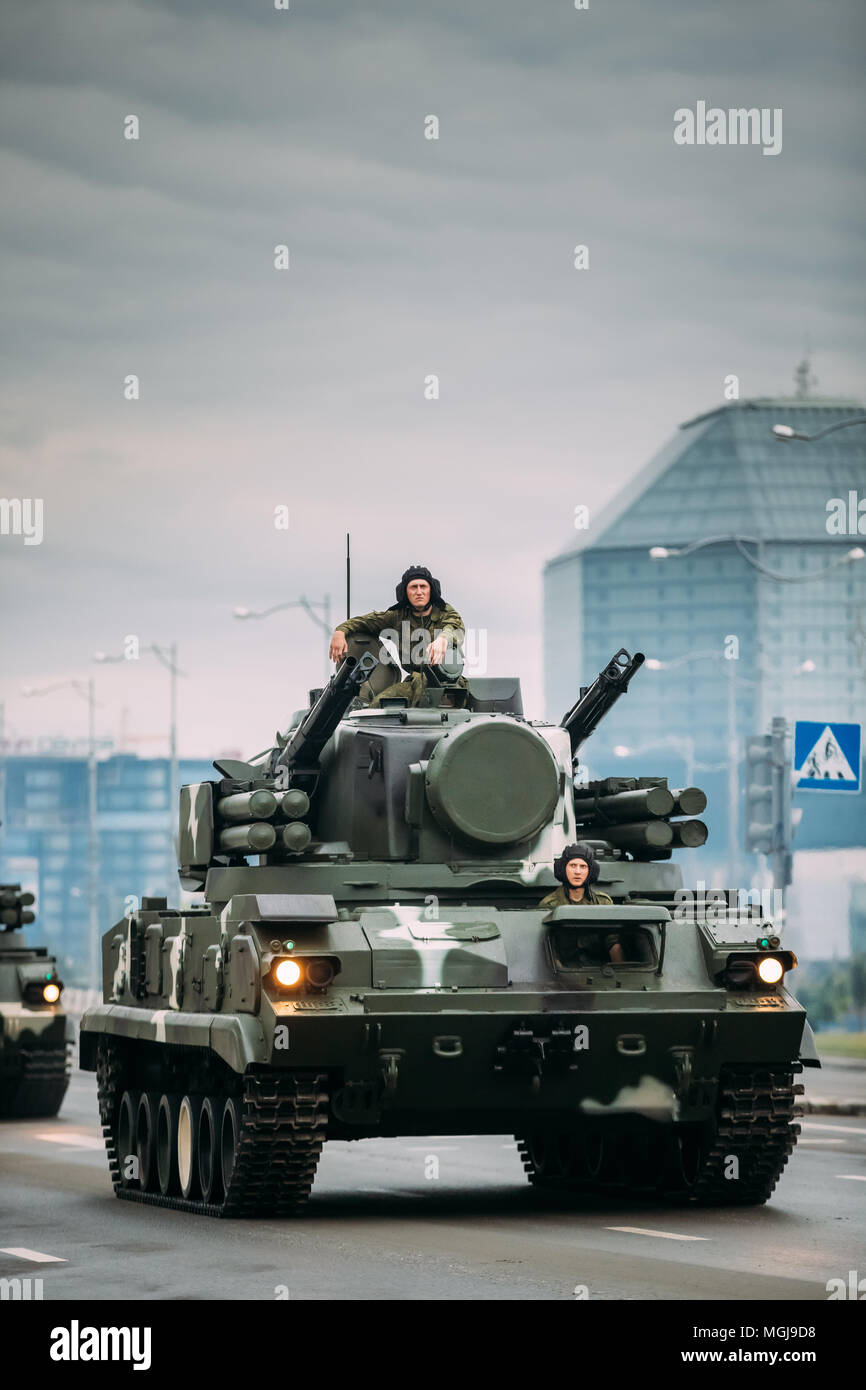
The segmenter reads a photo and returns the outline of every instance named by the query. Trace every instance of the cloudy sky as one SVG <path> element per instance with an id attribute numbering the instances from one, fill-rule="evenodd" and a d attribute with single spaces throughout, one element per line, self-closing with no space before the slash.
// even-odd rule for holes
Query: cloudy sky
<path id="1" fill-rule="evenodd" d="M 808 338 L 822 392 L 863 399 L 863 10 L 861 0 L 750 0 L 700 7 L 687 0 L 594 0 L 580 12 L 568 0 L 292 1 L 287 13 L 262 0 L 7 0 L 3 8 L 0 155 L 4 297 L 0 496 L 44 499 L 43 544 L 0 535 L 3 656 L 0 684 L 9 735 L 84 732 L 87 708 L 68 690 L 28 701 L 20 687 L 98 674 L 99 732 L 117 737 L 122 721 L 141 753 L 162 751 L 167 718 L 167 676 L 154 662 L 94 668 L 93 650 L 119 651 L 125 635 L 180 644 L 182 754 L 259 750 L 325 671 L 318 631 L 300 610 L 242 624 L 230 610 L 328 594 L 343 617 L 345 532 L 353 534 L 353 608 L 385 607 L 406 563 L 428 563 L 469 625 L 487 629 L 490 672 L 522 673 L 529 713 L 541 714 L 540 566 L 571 539 L 575 504 L 599 510 L 683 419 L 721 403 L 725 376 L 737 373 L 742 396 L 785 393 Z M 674 110 L 697 105 L 783 109 L 783 150 L 675 145 Z M 274 269 L 274 247 L 288 245 L 290 269 Z M 574 269 L 575 245 L 589 247 L 589 269 Z M 140 378 L 140 399 L 123 398 L 128 374 Z M 439 377 L 439 400 L 424 399 L 425 377 Z M 127 116 L 138 116 L 140 139 L 123 138 Z M 289 507 L 289 530 L 273 526 L 278 506 Z M 428 116 L 439 119 L 439 140 L 424 138 Z"/>

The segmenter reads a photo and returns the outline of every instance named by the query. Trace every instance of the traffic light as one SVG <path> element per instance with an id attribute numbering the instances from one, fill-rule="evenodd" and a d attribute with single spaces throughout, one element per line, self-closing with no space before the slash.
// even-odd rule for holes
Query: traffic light
<path id="1" fill-rule="evenodd" d="M 771 733 L 749 740 L 746 749 L 746 850 L 761 852 L 770 857 L 775 887 L 782 888 L 790 885 L 792 874 L 792 858 L 790 847 L 793 833 L 792 816 L 793 785 L 787 752 L 787 725 L 783 718 L 773 718 Z"/>
<path id="2" fill-rule="evenodd" d="M 0 930 L 11 931 L 19 927 L 34 922 L 35 917 L 33 912 L 25 910 L 31 906 L 35 901 L 33 893 L 21 893 L 19 884 L 0 885 Z"/>

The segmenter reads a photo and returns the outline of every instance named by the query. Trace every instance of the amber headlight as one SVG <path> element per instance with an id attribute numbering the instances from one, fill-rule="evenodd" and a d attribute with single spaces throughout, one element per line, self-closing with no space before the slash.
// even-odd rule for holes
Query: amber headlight
<path id="1" fill-rule="evenodd" d="M 283 987 L 291 987 L 298 983 L 302 975 L 301 967 L 297 961 L 292 959 L 282 959 L 274 968 L 273 973 L 275 981 Z"/>
<path id="2" fill-rule="evenodd" d="M 61 986 L 53 981 L 44 985 L 42 991 L 42 995 L 45 1002 L 51 1004 L 55 1003 L 59 1000 L 61 993 Z"/>
<path id="3" fill-rule="evenodd" d="M 784 968 L 781 961 L 775 957 L 766 957 L 759 962 L 757 967 L 758 973 L 762 981 L 767 985 L 778 983 L 781 979 L 784 973 Z"/>

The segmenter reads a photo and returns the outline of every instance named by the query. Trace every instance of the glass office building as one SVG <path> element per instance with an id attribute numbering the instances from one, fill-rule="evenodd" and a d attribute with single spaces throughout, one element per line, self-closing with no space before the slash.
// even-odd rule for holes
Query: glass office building
<path id="1" fill-rule="evenodd" d="M 0 882 L 17 881 L 36 894 L 36 922 L 28 934 L 34 943 L 47 945 L 58 955 L 67 984 L 87 984 L 89 949 L 89 772 L 87 756 L 37 753 L 5 758 L 3 825 L 0 836 Z M 98 916 L 101 933 L 124 914 L 127 896 L 169 896 L 170 905 L 177 905 L 179 890 L 175 852 L 177 794 L 169 794 L 169 759 L 140 759 L 134 755 L 116 754 L 97 761 Z M 180 782 L 204 780 L 215 775 L 209 761 L 180 761 Z"/>
<path id="2" fill-rule="evenodd" d="M 857 401 L 806 398 L 735 401 L 688 421 L 622 492 L 544 568 L 546 713 L 558 719 L 619 646 L 642 651 L 651 659 L 585 749 L 591 776 L 669 774 L 671 786 L 693 781 L 708 791 L 710 839 L 697 858 L 706 881 L 734 872 L 733 884 L 749 883 L 757 860 L 744 852 L 742 765 L 746 738 L 768 731 L 771 717 L 862 723 L 866 707 L 866 426 L 841 429 L 814 443 L 777 441 L 771 428 L 780 422 L 809 435 L 865 413 Z M 803 811 L 794 848 L 848 847 L 866 844 L 865 798 L 849 793 L 798 792 L 795 805 Z M 653 559 L 650 550 L 687 551 L 691 553 Z M 736 782 L 729 777 L 730 746 L 735 746 Z"/>

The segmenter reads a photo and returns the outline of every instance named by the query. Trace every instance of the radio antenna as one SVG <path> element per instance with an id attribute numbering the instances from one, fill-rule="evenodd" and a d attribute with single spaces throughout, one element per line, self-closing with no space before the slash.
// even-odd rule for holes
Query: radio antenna
<path id="1" fill-rule="evenodd" d="M 351 577 L 350 568 L 351 564 L 350 553 L 350 534 L 346 533 L 346 620 L 351 620 Z"/>

